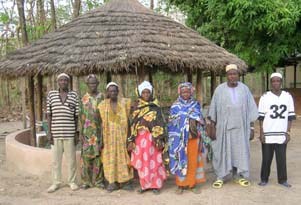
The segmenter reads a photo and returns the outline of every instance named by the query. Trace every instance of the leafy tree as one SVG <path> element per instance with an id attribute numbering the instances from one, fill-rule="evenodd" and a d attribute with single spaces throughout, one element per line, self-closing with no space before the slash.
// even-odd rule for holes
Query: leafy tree
<path id="1" fill-rule="evenodd" d="M 217 44 L 236 54 L 243 59 L 250 65 L 255 66 L 258 71 L 271 71 L 278 63 L 284 57 L 301 50 L 301 0 L 209 0 L 164 0 L 170 5 L 175 5 L 179 7 L 181 11 L 185 13 L 187 17 L 186 21 L 187 25 L 198 31 L 204 36 L 215 42 Z"/>

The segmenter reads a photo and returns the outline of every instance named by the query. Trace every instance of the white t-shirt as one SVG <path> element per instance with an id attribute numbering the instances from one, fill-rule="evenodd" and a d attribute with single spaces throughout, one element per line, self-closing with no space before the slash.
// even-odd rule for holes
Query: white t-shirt
<path id="1" fill-rule="evenodd" d="M 294 108 L 294 104 L 292 96 L 287 91 L 282 91 L 280 96 L 275 95 L 270 90 L 261 96 L 259 103 L 259 120 L 263 120 L 263 130 L 265 138 L 265 143 L 270 144 L 274 143 L 281 144 L 285 142 L 286 138 L 285 134 L 286 134 L 288 123 L 288 121 L 296 118 Z"/>

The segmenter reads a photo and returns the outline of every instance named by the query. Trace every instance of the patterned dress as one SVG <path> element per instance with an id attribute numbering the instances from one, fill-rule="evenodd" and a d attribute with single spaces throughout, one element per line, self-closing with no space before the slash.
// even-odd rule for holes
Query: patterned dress
<path id="1" fill-rule="evenodd" d="M 202 154 L 203 144 L 205 136 L 205 133 L 202 125 L 204 124 L 203 117 L 201 111 L 201 106 L 197 101 L 192 98 L 188 100 L 183 100 L 180 96 L 177 101 L 171 107 L 168 126 L 169 142 L 170 168 L 171 173 L 176 175 L 176 183 L 178 186 L 185 187 L 187 186 L 191 188 L 195 186 L 198 182 L 199 183 L 205 182 L 205 177 L 203 159 Z M 197 124 L 195 128 L 197 132 L 193 135 L 191 132 L 191 121 L 193 121 Z"/>
<path id="2" fill-rule="evenodd" d="M 104 175 L 106 180 L 110 183 L 118 182 L 119 183 L 123 183 L 128 181 L 133 178 L 133 170 L 130 165 L 130 159 L 126 148 L 126 144 L 128 132 L 128 122 L 131 104 L 130 99 L 122 98 L 117 101 L 116 113 L 111 108 L 110 99 L 106 99 L 99 104 L 98 107 L 99 111 L 102 121 L 103 141 L 104 147 L 102 151 L 102 159 L 104 170 Z"/>
<path id="3" fill-rule="evenodd" d="M 92 182 L 93 174 L 95 175 L 95 185 L 102 183 L 104 179 L 103 175 L 103 171 L 102 164 L 100 157 L 101 153 L 102 141 L 100 126 L 100 119 L 98 111 L 97 106 L 103 99 L 103 96 L 100 92 L 97 96 L 93 96 L 87 93 L 82 97 L 80 109 L 80 135 L 85 139 L 82 145 L 81 154 L 81 164 L 80 162 L 81 170 L 81 177 L 83 184 L 87 185 L 92 186 Z"/>
<path id="4" fill-rule="evenodd" d="M 141 187 L 143 190 L 150 189 L 158 189 L 162 188 L 164 181 L 167 177 L 166 171 L 164 165 L 162 154 L 164 146 L 166 135 L 162 113 L 157 101 L 155 100 L 151 102 L 146 102 L 139 98 L 136 108 L 132 113 L 131 126 L 131 137 L 128 139 L 129 143 L 135 143 L 135 148 L 132 152 L 131 157 L 131 164 L 138 172 Z M 162 149 L 158 149 L 158 147 L 162 147 Z"/>

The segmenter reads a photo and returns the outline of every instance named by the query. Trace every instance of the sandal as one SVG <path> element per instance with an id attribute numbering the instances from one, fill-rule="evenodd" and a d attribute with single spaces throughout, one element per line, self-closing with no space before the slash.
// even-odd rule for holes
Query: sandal
<path id="1" fill-rule="evenodd" d="M 83 186 L 82 184 L 80 188 L 85 190 L 91 188 L 91 186 L 87 184 L 83 184 Z"/>
<path id="2" fill-rule="evenodd" d="M 153 194 L 158 195 L 160 194 L 160 190 L 158 189 L 153 189 Z"/>
<path id="3" fill-rule="evenodd" d="M 109 184 L 106 189 L 108 193 L 110 193 L 114 191 L 115 190 L 117 190 L 117 187 L 115 183 L 111 183 L 113 184 Z"/>
<path id="4" fill-rule="evenodd" d="M 176 191 L 176 194 L 179 195 L 183 194 L 184 190 L 184 188 L 182 187 L 178 187 Z"/>
<path id="5" fill-rule="evenodd" d="M 188 189 L 195 194 L 200 194 L 201 192 L 201 190 L 195 187 L 191 187 L 193 188 Z"/>
<path id="6" fill-rule="evenodd" d="M 99 183 L 95 185 L 97 188 L 101 189 L 105 189 L 105 187 L 104 183 Z"/>
<path id="7" fill-rule="evenodd" d="M 218 189 L 222 188 L 224 183 L 222 180 L 216 180 L 212 185 L 213 188 Z"/>
<path id="8" fill-rule="evenodd" d="M 142 188 L 139 188 L 137 191 L 138 194 L 142 194 L 147 191 L 147 189 L 143 190 Z"/>
<path id="9" fill-rule="evenodd" d="M 134 189 L 133 185 L 131 183 L 127 183 L 125 184 L 120 188 L 123 190 L 129 191 L 133 191 Z"/>
<path id="10" fill-rule="evenodd" d="M 244 187 L 247 187 L 251 185 L 250 181 L 247 180 L 243 178 L 241 178 L 235 181 L 235 182 L 240 185 Z"/>

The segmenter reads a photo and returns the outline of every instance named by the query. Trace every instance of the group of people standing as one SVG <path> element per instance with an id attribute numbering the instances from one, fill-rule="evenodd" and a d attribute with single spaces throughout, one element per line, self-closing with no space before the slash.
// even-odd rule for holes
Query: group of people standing
<path id="1" fill-rule="evenodd" d="M 119 189 L 133 190 L 134 168 L 139 178 L 140 186 L 137 193 L 143 193 L 150 190 L 155 194 L 159 194 L 169 173 L 175 175 L 176 193 L 181 195 L 186 189 L 199 194 L 196 184 L 205 183 L 204 158 L 205 149 L 211 150 L 213 167 L 217 178 L 212 184 L 212 188 L 222 188 L 225 180 L 231 174 L 240 186 L 250 186 L 249 175 L 250 145 L 249 140 L 254 138 L 254 120 L 260 119 L 260 139 L 262 143 L 262 157 L 263 155 L 260 186 L 268 184 L 271 163 L 275 149 L 276 154 L 278 177 L 278 183 L 288 188 L 286 169 L 286 145 L 289 140 L 291 122 L 295 117 L 293 100 L 290 94 L 281 90 L 282 76 L 278 73 L 271 75 L 272 89 L 261 97 L 259 105 L 259 118 L 256 104 L 252 95 L 247 86 L 239 81 L 239 72 L 236 65 L 231 64 L 226 67 L 227 82 L 223 83 L 217 87 L 212 98 L 207 121 L 203 115 L 200 103 L 193 98 L 194 88 L 190 82 L 181 83 L 178 87 L 178 97 L 171 107 L 167 123 L 165 120 L 159 102 L 153 95 L 153 86 L 147 81 L 142 82 L 137 88 L 138 99 L 133 102 L 129 99 L 118 97 L 119 85 L 113 82 L 108 83 L 106 87 L 106 99 L 98 90 L 99 81 L 94 74 L 87 76 L 86 81 L 89 90 L 79 101 L 76 92 L 68 91 L 69 76 L 63 73 L 57 76 L 59 90 L 49 92 L 47 100 L 48 132 L 48 139 L 52 145 L 53 155 L 53 183 L 47 192 L 52 193 L 61 187 L 61 166 L 63 151 L 69 164 L 69 171 L 68 184 L 72 190 L 80 189 L 76 183 L 76 167 L 75 146 L 81 141 L 81 158 L 80 165 L 81 171 L 82 189 L 87 189 L 94 186 L 105 189 L 109 192 Z"/>

